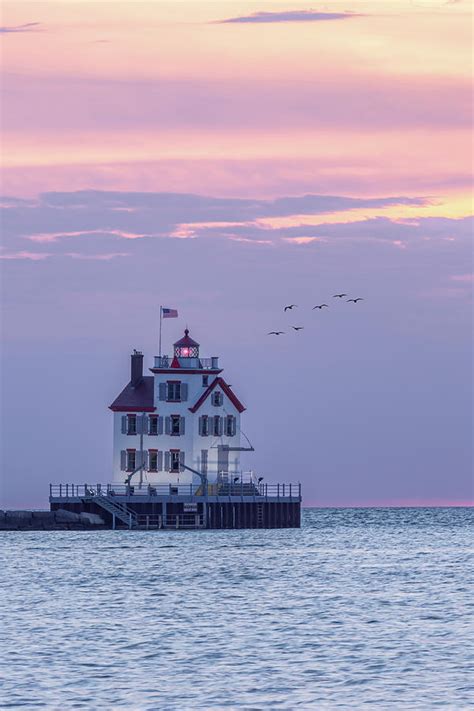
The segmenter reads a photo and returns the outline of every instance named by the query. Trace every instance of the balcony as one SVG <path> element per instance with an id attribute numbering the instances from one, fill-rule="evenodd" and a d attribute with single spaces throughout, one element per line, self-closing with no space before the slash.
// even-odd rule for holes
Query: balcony
<path id="1" fill-rule="evenodd" d="M 191 357 L 187 358 L 181 357 L 178 360 L 181 367 L 185 369 L 208 370 L 219 370 L 218 357 L 205 358 Z M 155 356 L 154 361 L 154 369 L 169 369 L 173 360 L 173 356 Z"/>

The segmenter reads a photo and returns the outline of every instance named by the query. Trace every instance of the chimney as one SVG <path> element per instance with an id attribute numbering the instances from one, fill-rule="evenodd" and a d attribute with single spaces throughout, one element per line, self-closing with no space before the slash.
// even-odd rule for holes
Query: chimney
<path id="1" fill-rule="evenodd" d="M 135 350 L 131 356 L 131 386 L 134 388 L 138 386 L 142 382 L 143 378 L 143 354 L 140 352 Z"/>

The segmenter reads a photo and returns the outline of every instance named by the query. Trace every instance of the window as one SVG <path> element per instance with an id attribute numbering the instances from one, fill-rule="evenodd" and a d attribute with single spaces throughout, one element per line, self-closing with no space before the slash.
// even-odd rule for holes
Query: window
<path id="1" fill-rule="evenodd" d="M 202 386 L 204 387 L 208 387 L 209 376 L 207 375 L 203 375 L 202 378 Z"/>
<path id="2" fill-rule="evenodd" d="M 175 472 L 179 472 L 180 468 L 180 454 L 179 450 L 171 450 L 170 453 L 171 457 L 170 460 L 170 471 Z"/>
<path id="3" fill-rule="evenodd" d="M 171 415 L 171 423 L 170 434 L 173 435 L 180 435 L 181 433 L 180 421 L 181 419 L 179 415 Z"/>
<path id="4" fill-rule="evenodd" d="M 225 434 L 230 437 L 234 436 L 236 432 L 236 419 L 233 415 L 229 415 L 226 417 L 225 424 Z"/>
<path id="5" fill-rule="evenodd" d="M 158 416 L 156 415 L 150 415 L 149 418 L 149 435 L 158 435 Z"/>
<path id="6" fill-rule="evenodd" d="M 181 382 L 177 381 L 171 381 L 167 383 L 167 401 L 178 402 L 181 400 Z"/>
<path id="7" fill-rule="evenodd" d="M 149 450 L 149 471 L 154 472 L 158 471 L 158 451 L 156 450 Z"/>
<path id="8" fill-rule="evenodd" d="M 216 436 L 221 436 L 222 434 L 222 421 L 220 416 L 218 415 L 217 415 L 213 417 L 213 435 Z"/>
<path id="9" fill-rule="evenodd" d="M 137 433 L 137 418 L 135 414 L 129 414 L 127 417 L 127 434 L 130 435 L 136 435 Z"/>
<path id="10" fill-rule="evenodd" d="M 213 392 L 211 398 L 212 405 L 217 406 L 221 406 L 223 403 L 223 396 L 221 392 Z"/>
<path id="11" fill-rule="evenodd" d="M 136 450 L 132 449 L 128 449 L 127 452 L 127 471 L 134 471 L 136 467 Z"/>

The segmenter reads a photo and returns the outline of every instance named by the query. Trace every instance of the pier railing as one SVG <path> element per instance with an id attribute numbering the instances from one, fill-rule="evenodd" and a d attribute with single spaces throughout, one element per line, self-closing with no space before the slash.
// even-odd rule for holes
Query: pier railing
<path id="1" fill-rule="evenodd" d="M 91 498 L 98 496 L 114 498 L 127 497 L 199 497 L 203 496 L 202 486 L 197 487 L 196 484 L 176 485 L 165 484 L 161 485 L 147 485 L 143 486 L 118 484 L 78 484 L 66 483 L 64 484 L 50 484 L 50 498 L 62 499 L 75 498 Z M 301 499 L 301 483 L 285 483 L 281 484 L 262 483 L 256 484 L 241 482 L 222 484 L 208 484 L 208 497 L 218 497 L 223 499 L 231 497 L 252 498 L 280 498 Z"/>
<path id="2" fill-rule="evenodd" d="M 183 514 L 161 515 L 145 515 L 139 514 L 137 517 L 137 527 L 141 529 L 161 529 L 165 528 L 182 529 L 191 529 L 204 528 L 205 524 L 203 515 L 198 513 L 190 514 Z"/>

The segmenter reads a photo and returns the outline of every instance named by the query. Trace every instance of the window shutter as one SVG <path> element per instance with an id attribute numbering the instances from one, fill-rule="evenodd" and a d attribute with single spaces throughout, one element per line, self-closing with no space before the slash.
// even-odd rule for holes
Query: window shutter
<path id="1" fill-rule="evenodd" d="M 207 449 L 203 449 L 202 451 L 201 449 L 201 473 L 206 474 L 207 474 L 208 468 L 208 451 Z"/>
<path id="2" fill-rule="evenodd" d="M 179 454 L 180 468 L 180 472 L 183 472 L 184 470 L 184 469 L 185 453 L 184 451 L 180 451 Z"/>
<path id="3" fill-rule="evenodd" d="M 163 453 L 162 451 L 158 451 L 157 462 L 157 469 L 158 471 L 162 471 L 163 469 Z"/>
<path id="4" fill-rule="evenodd" d="M 167 416 L 165 419 L 165 432 L 168 436 L 171 432 L 171 417 Z"/>
<path id="5" fill-rule="evenodd" d="M 158 418 L 158 434 L 163 434 L 163 419 L 165 419 L 161 416 L 159 417 Z"/>
<path id="6" fill-rule="evenodd" d="M 167 451 L 165 453 L 165 471 L 170 471 L 170 453 L 171 452 Z"/>
<path id="7" fill-rule="evenodd" d="M 232 431 L 232 436 L 235 436 L 236 434 L 236 418 L 234 415 L 232 418 L 232 426 L 231 433 Z"/>
<path id="8" fill-rule="evenodd" d="M 180 417 L 180 435 L 184 435 L 185 433 L 185 417 Z"/>
<path id="9" fill-rule="evenodd" d="M 140 434 L 147 434 L 148 432 L 148 418 L 147 416 L 142 414 L 137 417 L 137 433 Z"/>
<path id="10" fill-rule="evenodd" d="M 198 432 L 200 436 L 203 436 L 203 418 L 201 415 L 198 420 Z"/>
<path id="11" fill-rule="evenodd" d="M 181 387 L 180 389 L 181 395 L 180 399 L 182 400 L 180 401 L 187 401 L 188 397 L 188 384 L 186 383 L 181 383 Z"/>
<path id="12" fill-rule="evenodd" d="M 122 450 L 120 454 L 120 465 L 121 471 L 126 471 L 127 467 L 127 454 L 126 450 Z"/>
<path id="13" fill-rule="evenodd" d="M 121 430 L 122 434 L 127 434 L 127 415 L 123 415 L 121 418 Z"/>
<path id="14" fill-rule="evenodd" d="M 162 401 L 166 400 L 167 388 L 167 384 L 163 382 L 159 384 L 159 400 L 163 400 Z"/>

